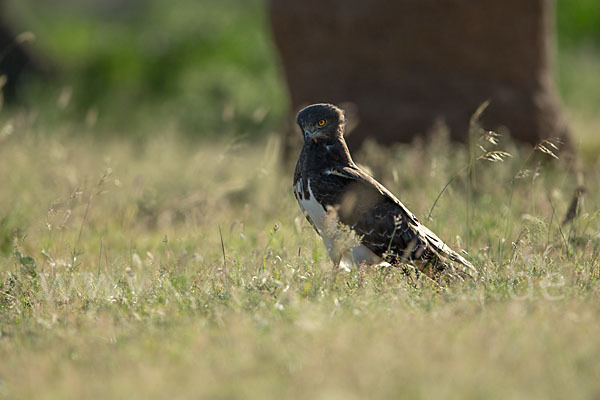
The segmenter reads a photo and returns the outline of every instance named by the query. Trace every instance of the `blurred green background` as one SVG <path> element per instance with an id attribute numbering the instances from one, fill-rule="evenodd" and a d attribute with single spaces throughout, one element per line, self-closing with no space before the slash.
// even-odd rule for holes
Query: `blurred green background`
<path id="1" fill-rule="evenodd" d="M 286 97 L 270 38 L 265 2 L 258 0 L 192 1 L 165 2 L 161 1 L 62 1 L 8 0 L 6 10 L 14 31 L 32 31 L 35 36 L 35 46 L 46 55 L 59 71 L 50 84 L 34 82 L 27 87 L 24 96 L 31 103 L 48 103 L 46 120 L 61 117 L 52 106 L 62 94 L 64 110 L 60 114 L 84 122 L 87 116 L 96 115 L 99 128 L 119 132 L 136 132 L 138 128 L 151 128 L 152 132 L 161 131 L 157 124 L 171 126 L 175 123 L 179 131 L 195 135 L 238 133 L 250 134 L 271 129 L 279 123 L 286 109 Z"/>
<path id="2" fill-rule="evenodd" d="M 285 121 L 289 105 L 282 75 L 270 34 L 265 0 L 182 0 L 175 3 L 155 0 L 58 0 L 50 2 L 38 0 L 6 0 L 4 16 L 15 32 L 32 31 L 35 36 L 34 46 L 47 57 L 55 72 L 41 82 L 31 81 L 20 93 L 28 105 L 40 105 L 37 118 L 44 123 L 68 119 L 76 130 L 78 122 L 93 125 L 95 132 L 139 135 L 171 128 L 191 136 L 234 134 L 253 135 L 279 129 Z M 568 112 L 594 115 L 600 104 L 600 5 L 597 0 L 558 0 L 557 5 L 557 81 L 563 99 L 569 106 Z"/>

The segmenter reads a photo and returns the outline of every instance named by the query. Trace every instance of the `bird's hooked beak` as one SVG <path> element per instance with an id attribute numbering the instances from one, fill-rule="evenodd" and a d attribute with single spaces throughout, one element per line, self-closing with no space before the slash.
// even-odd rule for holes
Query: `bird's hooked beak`
<path id="1" fill-rule="evenodd" d="M 312 131 L 308 129 L 303 129 L 304 136 L 305 142 L 309 142 L 307 141 L 312 140 L 316 143 L 316 139 L 323 133 L 318 130 L 314 130 Z"/>
<path id="2" fill-rule="evenodd" d="M 304 137 L 305 141 L 308 141 L 311 137 L 313 133 L 314 132 L 311 132 L 307 129 L 303 129 Z"/>

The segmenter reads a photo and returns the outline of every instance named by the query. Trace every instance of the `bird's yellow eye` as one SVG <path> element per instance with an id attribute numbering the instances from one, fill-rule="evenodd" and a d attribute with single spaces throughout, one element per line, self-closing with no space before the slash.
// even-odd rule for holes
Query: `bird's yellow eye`
<path id="1" fill-rule="evenodd" d="M 322 119 L 318 121 L 318 126 L 322 126 L 321 127 L 325 125 L 326 121 L 323 119 Z"/>

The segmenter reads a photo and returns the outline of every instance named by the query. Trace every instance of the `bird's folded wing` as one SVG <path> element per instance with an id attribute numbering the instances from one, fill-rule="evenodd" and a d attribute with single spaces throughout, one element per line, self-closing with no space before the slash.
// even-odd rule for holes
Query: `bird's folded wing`
<path id="1" fill-rule="evenodd" d="M 377 255 L 393 254 L 395 258 L 409 259 L 425 257 L 430 253 L 429 246 L 430 240 L 427 239 L 427 232 L 420 230 L 422 226 L 417 219 L 396 197 L 377 181 L 356 167 L 344 167 L 332 170 L 330 174 L 344 179 L 353 180 L 353 184 L 348 186 L 346 197 L 355 196 L 354 205 L 351 210 L 344 210 L 344 200 L 338 213 L 341 222 L 350 226 L 355 232 L 363 237 L 361 242 Z"/>
<path id="2" fill-rule="evenodd" d="M 345 167 L 341 168 L 332 169 L 331 174 L 348 179 L 350 179 L 369 187 L 378 192 L 382 197 L 380 201 L 384 199 L 393 203 L 398 207 L 393 207 L 389 212 L 397 211 L 400 215 L 398 215 L 406 219 L 408 223 L 416 225 L 421 225 L 415 215 L 405 206 L 401 203 L 399 199 L 380 183 L 357 167 Z"/>
<path id="3" fill-rule="evenodd" d="M 471 264 L 445 244 L 441 239 L 419 221 L 393 194 L 377 181 L 356 167 L 343 167 L 331 170 L 330 174 L 335 176 L 354 181 L 353 186 L 349 186 L 350 195 L 357 192 L 358 201 L 368 204 L 364 207 L 354 207 L 353 212 L 344 213 L 342 201 L 342 209 L 339 215 L 341 222 L 348 225 L 364 238 L 361 242 L 377 255 L 382 256 L 386 254 L 398 259 L 418 259 L 425 261 L 438 257 L 447 258 L 453 261 L 458 262 L 475 271 Z"/>

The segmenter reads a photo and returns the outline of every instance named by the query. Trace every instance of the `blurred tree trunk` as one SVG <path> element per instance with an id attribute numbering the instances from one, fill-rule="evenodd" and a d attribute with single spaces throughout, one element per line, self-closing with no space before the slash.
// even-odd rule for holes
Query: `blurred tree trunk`
<path id="1" fill-rule="evenodd" d="M 28 34 L 17 34 L 10 28 L 8 23 L 3 17 L 4 1 L 0 0 L 0 98 L 9 103 L 17 100 L 18 86 L 23 77 L 27 73 L 32 73 L 37 74 L 42 73 L 45 69 L 40 57 L 33 52 L 27 45 L 32 35 Z"/>
<path id="2" fill-rule="evenodd" d="M 552 0 L 443 0 L 373 0 L 366 2 L 359 0 L 270 0 L 271 20 L 275 42 L 280 54 L 294 109 L 314 102 L 355 103 L 360 123 L 348 138 L 349 147 L 356 148 L 369 136 L 381 143 L 410 142 L 418 135 L 427 135 L 443 127 L 448 129 L 453 140 L 465 142 L 469 136 L 469 119 L 479 105 L 488 99 L 491 103 L 482 116 L 483 127 L 489 130 L 508 130 L 513 138 L 533 144 L 547 137 L 560 137 L 568 142 L 569 130 L 561 112 L 554 82 L 553 60 L 554 42 L 554 4 Z"/>

